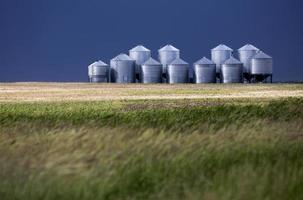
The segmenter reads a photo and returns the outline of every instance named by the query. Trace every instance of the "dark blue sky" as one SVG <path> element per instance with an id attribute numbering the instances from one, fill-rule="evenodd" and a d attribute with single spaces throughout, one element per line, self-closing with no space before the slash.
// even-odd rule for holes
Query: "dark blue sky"
<path id="1" fill-rule="evenodd" d="M 157 58 L 157 49 L 165 44 L 170 43 L 180 49 L 182 58 L 191 63 L 204 56 L 210 57 L 210 49 L 222 42 L 236 50 L 248 42 L 254 44 L 274 58 L 274 81 L 298 80 L 303 81 L 303 0 L 297 0 L 143 0 L 0 0 L 0 81 L 87 81 L 87 66 L 94 61 L 101 59 L 108 63 L 111 58 L 122 52 L 126 52 L 137 44 L 142 44 L 152 50 L 153 57 Z"/>

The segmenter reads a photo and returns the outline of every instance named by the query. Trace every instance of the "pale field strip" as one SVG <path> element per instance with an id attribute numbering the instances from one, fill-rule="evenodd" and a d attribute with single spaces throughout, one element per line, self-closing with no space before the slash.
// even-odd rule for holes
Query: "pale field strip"
<path id="1" fill-rule="evenodd" d="M 241 84 L 234 84 L 230 85 L 216 84 L 205 85 L 195 84 L 181 84 L 177 85 L 161 84 L 148 85 L 140 84 L 99 84 L 77 83 L 2 83 L 0 86 L 0 102 L 41 102 L 64 101 L 89 101 L 122 100 L 152 100 L 187 99 L 227 99 L 248 98 L 252 99 L 259 98 L 269 99 L 295 97 L 303 97 L 303 84 L 261 84 L 257 85 Z"/>

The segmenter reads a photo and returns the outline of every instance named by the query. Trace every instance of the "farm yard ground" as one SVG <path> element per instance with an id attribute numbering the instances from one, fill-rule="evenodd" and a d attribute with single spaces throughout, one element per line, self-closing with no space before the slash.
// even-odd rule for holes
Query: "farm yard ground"
<path id="1" fill-rule="evenodd" d="M 207 199 L 212 200 L 239 199 L 303 199 L 303 84 L 231 85 L 143 85 L 135 84 L 125 85 L 103 84 L 47 83 L 9 83 L 0 85 L 0 199 Z"/>

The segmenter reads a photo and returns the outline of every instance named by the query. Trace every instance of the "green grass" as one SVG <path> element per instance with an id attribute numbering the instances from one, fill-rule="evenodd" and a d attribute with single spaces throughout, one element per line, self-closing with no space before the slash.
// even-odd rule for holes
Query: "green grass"
<path id="1" fill-rule="evenodd" d="M 303 199 L 303 98 L 292 98 L 272 101 L 261 101 L 252 102 L 245 100 L 230 101 L 226 100 L 185 100 L 139 101 L 87 102 L 43 103 L 0 103 L 0 199 L 203 199 L 216 200 L 237 199 Z"/>
<path id="2" fill-rule="evenodd" d="M 246 104 L 242 105 L 237 102 L 230 104 L 214 101 L 215 100 L 201 102 L 197 101 L 193 101 L 194 105 L 190 106 L 190 100 L 160 101 L 128 101 L 106 102 L 93 102 L 95 103 L 83 102 L 51 103 L 29 103 L 15 104 L 13 103 L 1 104 L 0 115 L 0 122 L 3 126 L 21 123 L 49 124 L 53 126 L 65 124 L 78 125 L 84 125 L 91 124 L 95 126 L 108 126 L 112 127 L 123 126 L 127 126 L 133 128 L 152 128 L 156 127 L 162 129 L 180 129 L 183 131 L 186 129 L 196 129 L 203 125 L 212 125 L 218 128 L 232 124 L 241 125 L 252 120 L 260 119 L 264 120 L 283 121 L 300 119 L 303 115 L 302 109 L 303 99 L 299 99 L 278 100 L 270 102 L 255 104 Z M 147 105 L 156 105 L 148 109 Z"/>

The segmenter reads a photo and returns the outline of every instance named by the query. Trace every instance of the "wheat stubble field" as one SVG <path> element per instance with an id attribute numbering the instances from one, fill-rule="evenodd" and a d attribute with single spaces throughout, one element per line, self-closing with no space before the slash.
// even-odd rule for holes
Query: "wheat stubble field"
<path id="1" fill-rule="evenodd" d="M 112 84 L 96 84 L 74 83 L 15 83 L 13 84 L 0 84 L 0 102 L 29 102 L 46 101 L 50 102 L 57 101 L 88 101 L 121 100 L 145 100 L 178 99 L 212 99 L 251 98 L 255 99 L 258 98 L 267 99 L 291 97 L 303 97 L 303 88 L 302 84 L 251 85 L 232 85 L 212 84 L 206 85 L 192 84 L 174 85 L 162 84 L 154 85 L 132 84 L 128 85 Z"/>
<path id="2" fill-rule="evenodd" d="M 303 199 L 303 84 L 233 85 L 148 85 L 134 84 L 126 85 L 104 84 L 48 83 L 2 83 L 0 87 L 0 199 L 161 199 L 251 200 L 260 199 Z"/>

